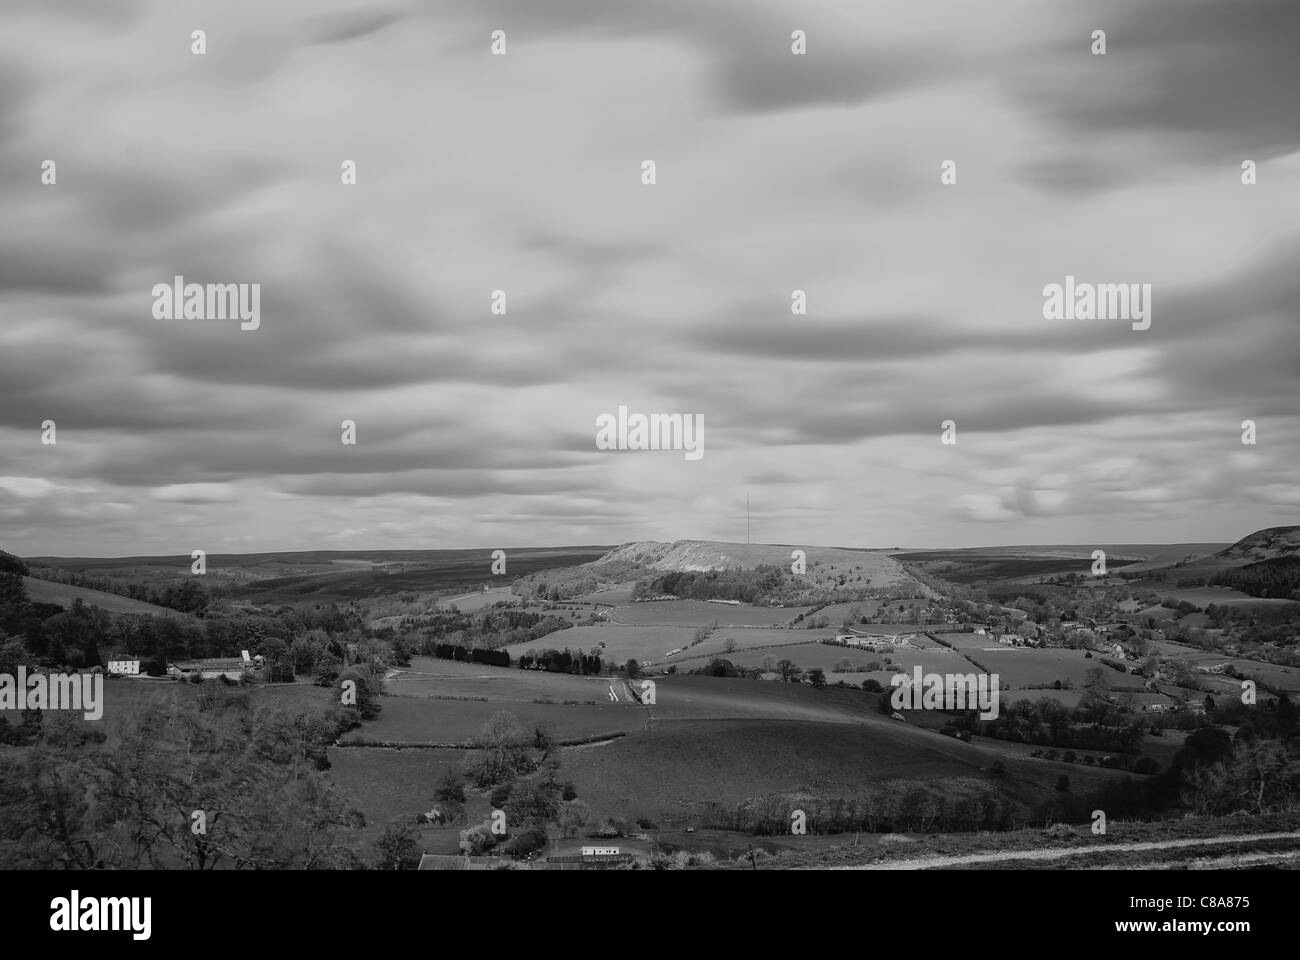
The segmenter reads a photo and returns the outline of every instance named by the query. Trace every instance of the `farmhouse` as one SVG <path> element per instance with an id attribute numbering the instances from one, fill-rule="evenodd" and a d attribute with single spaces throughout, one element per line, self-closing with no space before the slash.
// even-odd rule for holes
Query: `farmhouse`
<path id="1" fill-rule="evenodd" d="M 130 660 L 109 660 L 108 665 L 107 674 L 117 676 L 138 676 L 140 672 L 140 662 L 137 658 Z"/>
<path id="2" fill-rule="evenodd" d="M 209 658 L 174 661 L 168 664 L 167 671 L 168 675 L 178 679 L 197 672 L 205 680 L 223 677 L 235 680 L 242 679 L 246 670 L 250 670 L 253 665 L 251 660 L 236 658 Z"/>

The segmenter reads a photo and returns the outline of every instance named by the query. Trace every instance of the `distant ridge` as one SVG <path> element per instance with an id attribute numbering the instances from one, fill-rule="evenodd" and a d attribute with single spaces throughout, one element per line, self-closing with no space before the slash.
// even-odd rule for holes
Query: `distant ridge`
<path id="1" fill-rule="evenodd" d="M 1300 525 L 1265 528 L 1248 535 L 1226 549 L 1214 555 L 1211 560 L 1228 560 L 1243 564 L 1282 557 L 1295 556 L 1300 553 Z"/>

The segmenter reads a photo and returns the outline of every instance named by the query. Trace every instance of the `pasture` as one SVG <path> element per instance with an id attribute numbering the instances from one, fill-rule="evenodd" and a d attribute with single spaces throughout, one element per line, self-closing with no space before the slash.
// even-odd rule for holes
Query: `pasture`
<path id="1" fill-rule="evenodd" d="M 77 599 L 89 606 L 96 606 L 111 614 L 134 615 L 143 615 L 189 621 L 189 614 L 112 593 L 24 576 L 23 580 L 27 595 L 32 602 L 56 605 L 69 610 Z"/>
<path id="2" fill-rule="evenodd" d="M 604 641 L 606 646 L 598 651 L 605 662 L 622 665 L 629 659 L 661 661 L 673 649 L 686 646 L 691 640 L 696 628 L 675 626 L 629 626 L 621 623 L 595 626 L 578 626 L 525 643 L 507 648 L 512 659 L 517 659 L 521 654 L 542 649 L 581 649 L 590 654 L 597 651 L 597 643 Z"/>
<path id="3" fill-rule="evenodd" d="M 744 604 L 734 605 L 695 600 L 673 600 L 631 603 L 613 608 L 609 611 L 609 620 L 614 623 L 634 625 L 710 626 L 716 622 L 719 627 L 769 627 L 788 623 L 796 616 L 807 611 L 810 607 L 762 607 Z"/>
<path id="4" fill-rule="evenodd" d="M 921 781 L 955 777 L 988 778 L 993 761 L 1001 760 L 1011 776 L 999 786 L 1014 799 L 1028 804 L 1049 797 L 1056 777 L 1067 770 L 1076 791 L 1101 782 L 1110 772 L 1028 758 L 996 741 L 983 739 L 967 744 L 909 724 L 874 715 L 857 724 L 751 720 L 722 720 L 656 725 L 652 733 L 639 733 L 597 748 L 565 750 L 565 773 L 593 809 L 627 818 L 647 817 L 667 827 L 698 823 L 712 803 L 735 804 L 754 797 L 810 791 L 847 798 L 892 778 Z"/>
<path id="5" fill-rule="evenodd" d="M 598 686 L 593 683 L 587 700 L 569 704 L 561 702 L 542 703 L 504 698 L 486 700 L 460 700 L 408 697 L 383 697 L 381 715 L 339 738 L 341 743 L 360 743 L 464 745 L 478 736 L 484 725 L 494 714 L 505 711 L 515 715 L 525 726 L 543 723 L 549 724 L 555 736 L 562 740 L 585 738 L 642 729 L 646 723 L 645 709 L 623 700 L 616 704 L 608 699 L 609 680 Z"/>

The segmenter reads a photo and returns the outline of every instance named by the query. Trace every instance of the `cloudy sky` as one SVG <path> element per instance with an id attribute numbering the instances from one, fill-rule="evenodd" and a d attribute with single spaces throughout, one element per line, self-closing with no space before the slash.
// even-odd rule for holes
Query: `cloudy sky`
<path id="1" fill-rule="evenodd" d="M 1233 540 L 1263 526 L 1297 522 L 1300 352 L 1300 7 L 1294 0 L 808 2 L 757 0 L 464 0 L 350 3 L 333 0 L 4 0 L 0 69 L 0 547 L 26 556 L 500 546 L 690 538 L 744 540 L 747 492 L 757 541 L 872 546 Z M 705 456 L 597 450 L 595 418 L 618 409 L 703 415 Z M 1135 332 L 1127 320 L 1044 320 L 1043 287 L 1068 275 L 1096 283 L 1152 283 L 1152 327 Z M 238 321 L 154 318 L 151 288 L 179 274 L 193 282 L 261 283 L 261 329 L 241 332 Z M 791 315 L 792 290 L 807 291 L 808 316 Z M 492 290 L 507 291 L 508 315 L 490 313 Z M 341 420 L 357 421 L 357 445 L 341 444 Z M 1240 443 L 1244 418 L 1257 421 L 1258 445 Z M 1241 161 L 1256 161 L 1258 185 L 1242 186 Z M 807 56 L 790 54 L 794 29 L 807 31 Z M 956 420 L 958 443 L 940 444 L 942 420 Z M 490 55 L 494 29 L 506 31 L 507 55 Z M 1094 29 L 1107 31 L 1107 55 L 1090 53 Z M 191 54 L 193 30 L 206 30 L 207 55 Z M 356 161 L 357 185 L 341 184 L 342 161 Z M 957 184 L 940 184 L 943 161 L 956 162 Z M 57 183 L 41 184 L 42 161 L 56 161 Z M 57 422 L 57 444 L 41 444 L 44 420 Z M 640 183 L 645 159 L 657 163 L 657 184 Z"/>

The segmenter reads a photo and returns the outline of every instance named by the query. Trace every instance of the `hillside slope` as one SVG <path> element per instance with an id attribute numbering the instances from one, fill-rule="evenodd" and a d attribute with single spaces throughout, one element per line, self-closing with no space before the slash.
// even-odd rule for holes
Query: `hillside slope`
<path id="1" fill-rule="evenodd" d="M 1159 569 L 1167 570 L 1169 582 L 1179 585 L 1195 584 L 1204 579 L 1212 579 L 1218 575 L 1260 562 L 1293 559 L 1300 559 L 1300 526 L 1281 526 L 1262 529 L 1248 535 L 1229 547 L 1209 556 L 1180 563 L 1169 564 Z"/>
<path id="2" fill-rule="evenodd" d="M 125 615 L 142 615 L 186 619 L 187 615 L 174 610 L 110 593 L 87 588 L 29 577 L 23 577 L 28 596 L 32 602 L 58 605 L 70 609 L 77 598 L 87 605 L 99 607 L 112 614 Z"/>
<path id="3" fill-rule="evenodd" d="M 1261 529 L 1251 534 L 1208 559 L 1235 564 L 1244 564 L 1282 557 L 1300 556 L 1300 526 L 1286 526 Z"/>

